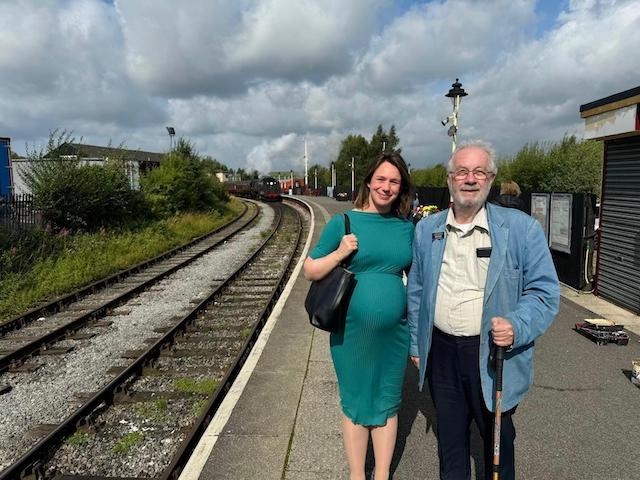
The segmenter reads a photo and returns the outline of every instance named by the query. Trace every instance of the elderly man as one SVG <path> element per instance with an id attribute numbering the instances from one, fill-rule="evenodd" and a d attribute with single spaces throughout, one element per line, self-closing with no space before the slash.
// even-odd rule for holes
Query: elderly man
<path id="1" fill-rule="evenodd" d="M 484 441 L 485 477 L 491 479 L 494 396 L 494 370 L 492 355 L 495 345 L 505 347 L 502 402 L 502 429 L 500 449 L 500 480 L 509 480 L 515 478 L 514 457 L 515 431 L 511 416 L 533 382 L 534 341 L 548 329 L 559 310 L 559 283 L 544 234 L 536 220 L 517 210 L 504 208 L 485 202 L 497 171 L 491 147 L 484 142 L 473 142 L 458 147 L 448 163 L 448 185 L 453 201 L 451 208 L 420 221 L 416 227 L 413 249 L 413 261 L 408 280 L 408 319 L 411 335 L 410 359 L 419 369 L 419 385 L 421 389 L 426 375 L 436 411 L 440 479 L 470 479 L 470 422 L 474 419 Z"/>

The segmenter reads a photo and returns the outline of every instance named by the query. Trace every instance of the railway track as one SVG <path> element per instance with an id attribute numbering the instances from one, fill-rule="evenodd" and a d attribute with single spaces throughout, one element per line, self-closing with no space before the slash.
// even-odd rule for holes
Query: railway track
<path id="1" fill-rule="evenodd" d="M 90 324 L 100 327 L 106 325 L 99 321 L 117 307 L 132 297 L 147 289 L 168 275 L 196 260 L 222 243 L 228 241 L 255 221 L 258 214 L 258 209 L 255 204 L 249 203 L 240 217 L 224 226 L 183 246 L 174 249 L 164 254 L 57 299 L 22 315 L 0 324 L 0 372 L 9 369 L 38 368 L 37 361 L 23 367 L 24 362 L 32 356 L 42 353 L 52 354 L 67 353 L 70 347 L 62 346 L 58 348 L 52 346 L 66 338 L 78 338 L 80 329 Z"/>
<path id="2" fill-rule="evenodd" d="M 264 238 L 260 247 L 248 260 L 223 279 L 218 279 L 216 287 L 202 296 L 187 313 L 154 327 L 153 334 L 136 348 L 122 351 L 119 359 L 110 370 L 111 379 L 96 392 L 75 394 L 74 398 L 64 400 L 72 406 L 59 423 L 34 428 L 34 446 L 0 473 L 0 479 L 19 478 L 72 478 L 76 476 L 144 478 L 175 478 L 230 387 L 278 298 L 301 249 L 303 231 L 308 227 L 299 208 L 284 205 L 276 210 L 272 227 L 260 234 Z"/>

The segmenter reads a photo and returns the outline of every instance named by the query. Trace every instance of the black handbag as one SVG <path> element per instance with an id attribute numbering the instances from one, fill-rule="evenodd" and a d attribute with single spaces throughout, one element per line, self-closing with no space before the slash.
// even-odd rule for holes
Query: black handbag
<path id="1" fill-rule="evenodd" d="M 305 299 L 305 308 L 309 316 L 310 323 L 315 327 L 330 332 L 335 332 L 339 330 L 344 322 L 350 298 L 356 283 L 355 274 L 347 269 L 349 257 L 323 278 L 317 281 L 313 281 Z M 345 227 L 345 234 L 351 234 L 349 217 L 344 213 Z"/>

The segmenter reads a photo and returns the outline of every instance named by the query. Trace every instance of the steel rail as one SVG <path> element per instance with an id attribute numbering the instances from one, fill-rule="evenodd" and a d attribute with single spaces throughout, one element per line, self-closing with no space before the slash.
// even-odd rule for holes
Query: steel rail
<path id="1" fill-rule="evenodd" d="M 119 305 L 132 296 L 195 260 L 217 246 L 235 235 L 245 227 L 253 222 L 259 213 L 257 208 L 254 213 L 227 236 L 194 255 L 133 287 L 122 294 L 108 301 L 73 320 L 4 355 L 0 357 L 0 372 L 20 363 L 24 359 L 38 353 L 47 346 L 61 339 L 80 328 L 90 321 L 105 316 L 109 310 Z M 204 241 L 239 221 L 244 217 L 240 217 L 218 229 L 198 238 L 200 242 Z M 143 262 L 149 267 L 184 250 L 184 246 L 172 250 L 173 254 L 169 256 L 161 255 L 148 262 Z M 142 270 L 139 265 L 129 270 L 137 269 L 134 273 Z M 198 242 L 189 242 L 191 247 Z M 245 205 L 244 216 L 248 209 Z"/>
<path id="2" fill-rule="evenodd" d="M 286 267 L 282 272 L 270 296 L 269 302 L 262 311 L 259 318 L 231 367 L 223 378 L 218 388 L 194 426 L 183 441 L 171 464 L 163 472 L 157 480 L 174 480 L 178 478 L 218 409 L 246 361 L 249 353 L 252 349 L 282 292 L 293 268 L 293 263 L 296 257 L 296 252 L 300 247 L 303 228 L 301 218 L 298 213 L 298 234 Z M 301 204 L 306 208 L 306 204 Z"/>
<path id="3" fill-rule="evenodd" d="M 42 306 L 34 308 L 22 314 L 0 323 L 0 335 L 4 335 L 8 332 L 21 328 L 32 321 L 46 314 L 51 314 L 60 311 L 64 306 L 74 302 L 87 295 L 99 291 L 112 284 L 119 282 L 123 279 L 168 258 L 169 258 L 219 232 L 239 221 L 247 213 L 248 207 L 244 202 L 244 207 L 240 215 L 210 232 L 195 238 L 188 242 L 172 249 L 148 260 L 143 261 L 133 266 L 92 283 L 70 293 L 59 297 L 49 302 Z"/>
<path id="4" fill-rule="evenodd" d="M 12 464 L 0 473 L 0 480 L 16 480 L 28 478 L 43 478 L 42 468 L 50 456 L 59 446 L 63 440 L 74 433 L 77 429 L 90 422 L 92 415 L 102 406 L 106 407 L 112 405 L 117 394 L 122 392 L 131 380 L 142 375 L 144 367 L 160 356 L 161 352 L 172 345 L 177 334 L 185 332 L 188 325 L 197 319 L 210 302 L 239 277 L 263 250 L 276 232 L 280 224 L 282 218 L 281 211 L 273 229 L 247 261 L 228 276 L 226 280 L 220 285 L 205 299 L 187 314 L 142 354 L 98 392 L 85 402 L 54 429 Z M 225 377 L 224 388 L 218 388 L 217 392 L 224 391 L 226 395 L 227 387 L 238 374 L 240 367 L 234 365 L 231 369 L 234 373 L 228 373 Z M 237 355 L 236 363 L 245 360 L 248 352 L 242 351 Z M 247 340 L 243 348 L 248 348 L 253 345 L 254 340 Z M 251 338 L 257 334 L 255 329 Z"/>

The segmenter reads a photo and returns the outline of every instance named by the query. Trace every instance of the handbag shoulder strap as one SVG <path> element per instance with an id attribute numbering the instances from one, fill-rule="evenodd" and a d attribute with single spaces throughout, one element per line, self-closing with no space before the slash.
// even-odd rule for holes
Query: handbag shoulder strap
<path id="1" fill-rule="evenodd" d="M 346 235 L 351 234 L 350 221 L 350 219 L 347 213 L 343 213 L 345 225 L 345 233 Z M 346 268 L 349 264 L 351 259 L 355 253 L 354 251 L 352 254 L 351 254 L 341 262 L 341 265 Z"/>

